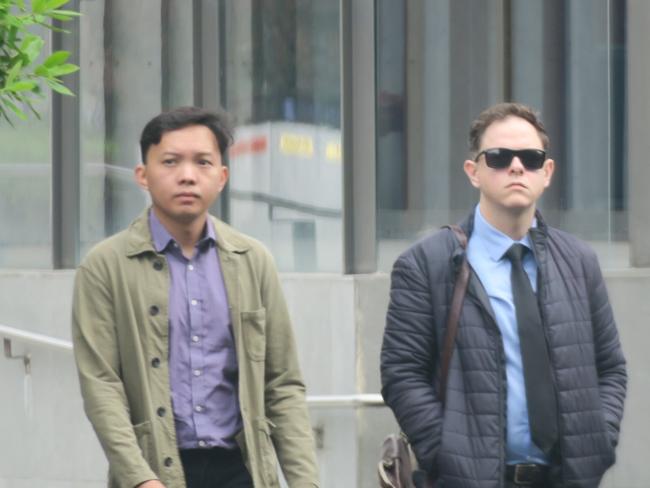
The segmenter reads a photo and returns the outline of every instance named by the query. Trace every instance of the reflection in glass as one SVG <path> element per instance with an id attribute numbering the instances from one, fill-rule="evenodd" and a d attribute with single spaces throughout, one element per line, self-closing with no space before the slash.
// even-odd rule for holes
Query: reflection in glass
<path id="1" fill-rule="evenodd" d="M 222 2 L 221 22 L 224 56 L 221 62 L 223 104 L 236 120 L 235 145 L 230 153 L 229 220 L 237 228 L 262 240 L 271 250 L 282 271 L 341 271 L 342 260 L 340 106 L 339 2 L 335 0 L 312 2 L 288 0 L 281 2 Z"/>
<path id="2" fill-rule="evenodd" d="M 128 0 L 82 0 L 81 44 L 81 75 L 80 112 L 82 132 L 81 225 L 81 256 L 95 243 L 107 236 L 124 229 L 145 207 L 148 197 L 134 182 L 133 169 L 141 159 L 138 142 L 143 125 L 166 106 L 192 103 L 192 56 L 187 54 L 192 38 L 192 21 L 191 10 L 181 8 L 180 4 L 172 2 L 163 10 L 161 0 L 150 0 L 141 9 Z M 171 25 L 163 42 L 163 25 L 169 21 Z M 164 60 L 171 61 L 163 71 Z"/>
<path id="3" fill-rule="evenodd" d="M 484 107 L 508 99 L 529 104 L 540 111 L 551 138 L 550 156 L 556 161 L 555 180 L 539 204 L 548 222 L 592 242 L 606 266 L 627 266 L 627 191 L 625 186 L 626 162 L 624 147 L 625 65 L 625 3 L 600 0 L 504 2 L 493 0 L 478 3 L 470 0 L 400 1 L 382 0 L 377 3 L 377 138 L 378 244 L 380 269 L 389 270 L 397 254 L 418 236 L 447 223 L 457 221 L 467 214 L 478 198 L 462 171 L 462 163 L 467 155 L 467 134 L 470 122 Z"/>

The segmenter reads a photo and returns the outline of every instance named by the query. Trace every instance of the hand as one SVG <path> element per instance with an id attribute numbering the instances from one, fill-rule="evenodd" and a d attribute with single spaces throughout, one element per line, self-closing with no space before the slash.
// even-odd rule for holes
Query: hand
<path id="1" fill-rule="evenodd" d="M 136 486 L 135 488 L 165 488 L 165 486 L 158 480 L 148 480 Z"/>

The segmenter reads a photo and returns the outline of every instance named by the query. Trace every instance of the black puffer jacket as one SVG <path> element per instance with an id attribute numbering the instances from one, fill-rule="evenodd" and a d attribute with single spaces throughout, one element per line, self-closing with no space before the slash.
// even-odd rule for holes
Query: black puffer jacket
<path id="1" fill-rule="evenodd" d="M 449 488 L 500 488 L 504 485 L 506 410 L 506 381 L 503 343 L 486 294 L 476 275 L 472 272 L 460 319 L 456 343 L 448 380 L 447 401 L 443 412 L 436 390 L 434 378 L 440 352 L 455 273 L 464 254 L 451 230 L 442 230 L 416 243 L 399 257 L 393 268 L 390 301 L 381 355 L 382 394 L 404 432 L 411 441 L 420 465 L 438 478 L 438 486 Z M 595 254 L 581 241 L 561 231 L 546 226 L 538 214 L 538 227 L 530 231 L 538 268 L 538 296 L 557 387 L 560 430 L 559 461 L 551 468 L 555 487 L 596 487 L 609 466 L 613 465 L 626 389 L 625 362 L 605 286 Z M 461 224 L 469 237 L 473 224 L 473 214 Z"/>

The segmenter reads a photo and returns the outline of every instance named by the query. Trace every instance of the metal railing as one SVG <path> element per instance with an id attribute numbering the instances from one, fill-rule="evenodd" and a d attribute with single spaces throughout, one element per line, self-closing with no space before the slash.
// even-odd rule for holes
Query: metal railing
<path id="1" fill-rule="evenodd" d="M 72 342 L 37 333 L 29 332 L 15 328 L 0 324 L 0 335 L 6 340 L 16 339 L 20 341 L 43 346 L 47 346 L 51 348 L 72 351 L 73 347 Z"/>
<path id="2" fill-rule="evenodd" d="M 31 353 L 27 352 L 22 355 L 16 355 L 12 353 L 12 341 L 18 341 L 22 343 L 27 343 L 67 352 L 72 352 L 73 346 L 71 341 L 60 339 L 37 333 L 29 332 L 15 328 L 0 324 L 0 335 L 3 339 L 4 345 L 4 354 L 7 359 L 22 359 L 24 363 L 26 375 L 31 373 Z M 385 405 L 381 394 L 365 394 L 333 395 L 307 395 L 307 403 L 310 407 L 317 408 L 347 408 L 370 407 L 382 407 Z"/>

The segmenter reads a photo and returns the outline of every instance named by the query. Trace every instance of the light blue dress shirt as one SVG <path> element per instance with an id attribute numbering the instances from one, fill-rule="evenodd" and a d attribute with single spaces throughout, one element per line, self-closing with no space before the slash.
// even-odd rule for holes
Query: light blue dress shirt
<path id="1" fill-rule="evenodd" d="M 520 243 L 531 249 L 531 244 L 528 234 L 520 241 L 515 241 L 489 224 L 484 218 L 478 206 L 475 210 L 474 227 L 468 244 L 467 253 L 469 263 L 479 278 L 489 298 L 497 324 L 502 336 L 506 362 L 507 388 L 507 419 L 506 464 L 529 463 L 549 464 L 543 452 L 532 441 L 530 431 L 521 352 L 511 285 L 511 262 L 503 255 L 516 242 Z M 523 258 L 523 266 L 536 292 L 537 268 L 533 253 L 528 251 Z"/>

